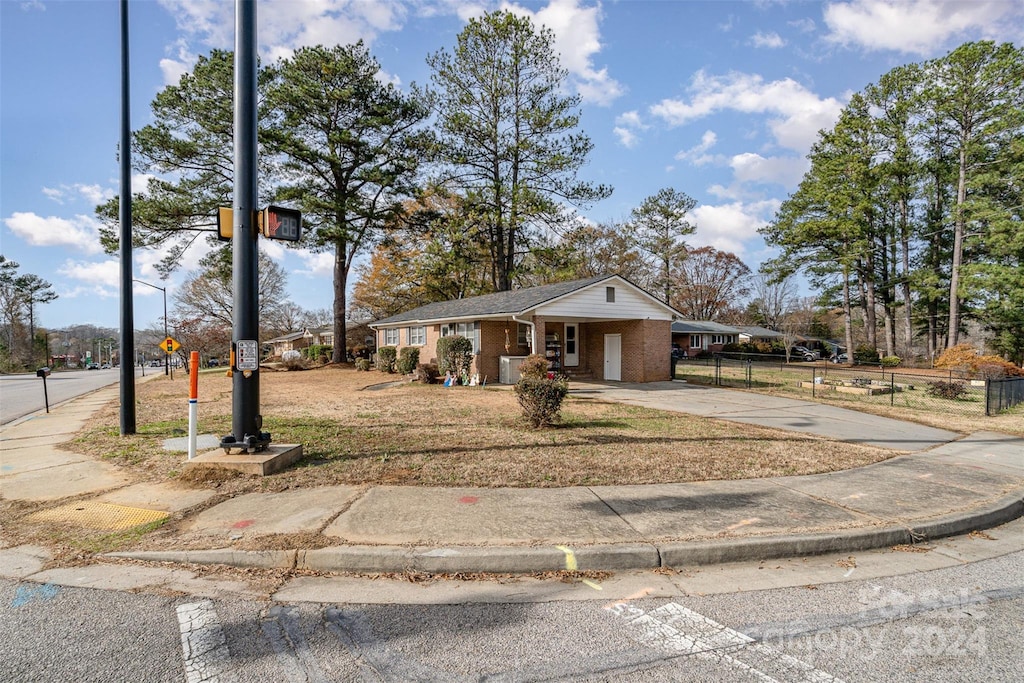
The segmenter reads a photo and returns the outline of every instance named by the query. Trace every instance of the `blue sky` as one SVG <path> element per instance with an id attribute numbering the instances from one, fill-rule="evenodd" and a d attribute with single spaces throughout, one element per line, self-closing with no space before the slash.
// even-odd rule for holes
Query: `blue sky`
<path id="1" fill-rule="evenodd" d="M 593 221 L 622 220 L 646 197 L 671 186 L 696 198 L 694 246 L 710 245 L 736 253 L 753 269 L 771 255 L 756 233 L 798 183 L 818 129 L 831 127 L 848 98 L 897 65 L 941 56 L 962 42 L 985 39 L 1023 43 L 1024 0 L 847 0 L 825 1 L 555 0 L 511 3 L 414 0 L 259 0 L 258 11 L 260 54 L 269 61 L 302 45 L 346 43 L 362 38 L 382 65 L 383 77 L 404 87 L 429 81 L 426 55 L 452 46 L 468 18 L 501 7 L 524 13 L 554 30 L 571 89 L 583 95 L 582 127 L 596 145 L 582 177 L 614 186 L 614 194 L 583 214 Z M 36 324 L 55 329 L 76 323 L 118 326 L 118 263 L 99 249 L 94 206 L 118 190 L 120 63 L 119 3 L 112 0 L 0 0 L 0 252 L 52 283 L 60 298 L 39 310 Z M 233 46 L 233 3 L 223 0 L 132 0 L 130 4 L 132 126 L 136 129 L 152 121 L 149 105 L 155 94 L 190 68 L 198 55 Z M 328 308 L 331 300 L 331 257 L 262 240 L 261 247 L 286 268 L 293 300 L 307 308 Z M 163 312 L 160 291 L 136 286 L 136 327 L 155 325 Z M 135 250 L 134 276 L 162 286 L 153 267 L 162 253 Z M 167 285 L 170 296 L 203 254 L 194 249 Z"/>

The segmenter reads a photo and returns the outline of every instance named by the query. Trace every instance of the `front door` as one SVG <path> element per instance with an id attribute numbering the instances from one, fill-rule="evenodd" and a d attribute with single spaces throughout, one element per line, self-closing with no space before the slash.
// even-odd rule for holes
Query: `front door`
<path id="1" fill-rule="evenodd" d="M 577 367 L 579 363 L 578 338 L 578 329 L 577 324 L 565 323 L 565 334 L 564 365 L 567 367 Z"/>
<path id="2" fill-rule="evenodd" d="M 604 339 L 604 380 L 617 381 L 621 381 L 621 334 L 605 334 Z"/>

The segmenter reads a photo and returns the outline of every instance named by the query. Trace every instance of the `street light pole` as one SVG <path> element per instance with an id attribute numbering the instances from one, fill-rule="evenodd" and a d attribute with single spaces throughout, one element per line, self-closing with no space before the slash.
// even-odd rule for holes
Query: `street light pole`
<path id="1" fill-rule="evenodd" d="M 166 288 L 157 286 L 141 280 L 133 279 L 133 281 L 143 284 L 162 291 L 163 295 L 163 318 L 165 339 L 169 336 L 168 332 L 167 309 Z M 165 375 L 169 375 L 169 354 L 165 354 Z"/>

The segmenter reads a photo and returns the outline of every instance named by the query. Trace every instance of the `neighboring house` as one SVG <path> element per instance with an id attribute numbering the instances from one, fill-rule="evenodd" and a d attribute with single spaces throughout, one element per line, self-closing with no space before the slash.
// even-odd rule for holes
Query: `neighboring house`
<path id="1" fill-rule="evenodd" d="M 677 321 L 672 324 L 671 329 L 672 344 L 682 350 L 686 357 L 693 357 L 703 352 L 712 353 L 721 351 L 723 346 L 730 343 L 737 343 L 739 339 L 740 329 L 709 321 Z"/>
<path id="2" fill-rule="evenodd" d="M 298 350 L 308 346 L 308 342 L 305 336 L 305 331 L 294 332 L 271 339 L 265 342 L 271 346 L 271 356 L 280 357 L 284 352 L 292 350 Z"/>
<path id="3" fill-rule="evenodd" d="M 461 335 L 472 340 L 475 358 L 472 370 L 481 380 L 515 382 L 520 359 L 534 352 L 546 355 L 552 368 L 574 376 L 616 381 L 647 382 L 670 379 L 669 354 L 672 321 L 679 313 L 640 288 L 615 274 L 430 304 L 369 324 L 376 334 L 377 348 L 419 346 L 421 363 L 436 362 L 436 343 L 442 336 Z"/>
<path id="4" fill-rule="evenodd" d="M 759 343 L 757 342 L 770 343 L 777 342 L 783 345 L 785 335 L 781 332 L 758 326 L 735 326 L 739 333 L 738 339 L 739 343 Z"/>
<path id="5" fill-rule="evenodd" d="M 303 333 L 303 336 L 306 340 L 306 346 L 319 345 L 333 346 L 334 332 L 332 327 L 321 327 L 317 328 L 306 328 Z"/>

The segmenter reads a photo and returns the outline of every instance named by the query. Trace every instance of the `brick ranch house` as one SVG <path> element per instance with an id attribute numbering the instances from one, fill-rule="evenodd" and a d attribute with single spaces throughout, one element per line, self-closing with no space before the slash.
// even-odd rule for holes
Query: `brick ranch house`
<path id="1" fill-rule="evenodd" d="M 548 358 L 551 368 L 575 377 L 630 382 L 650 382 L 670 379 L 671 324 L 680 313 L 618 275 L 607 275 L 590 278 L 430 304 L 369 324 L 376 334 L 377 347 L 420 347 L 420 363 L 436 363 L 436 344 L 441 336 L 460 335 L 472 340 L 475 357 L 472 372 L 489 382 L 514 383 L 518 378 L 518 363 L 530 353 L 542 353 Z"/>

